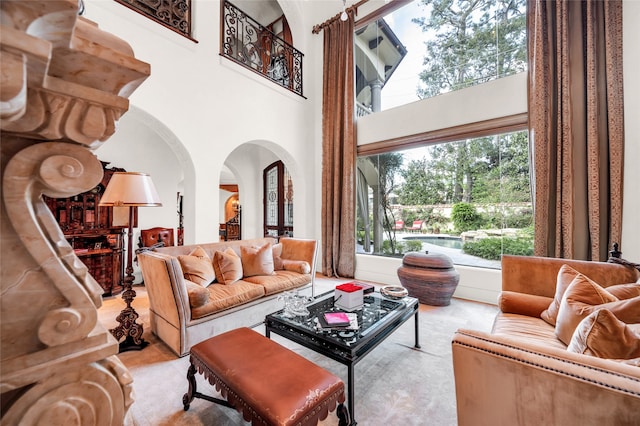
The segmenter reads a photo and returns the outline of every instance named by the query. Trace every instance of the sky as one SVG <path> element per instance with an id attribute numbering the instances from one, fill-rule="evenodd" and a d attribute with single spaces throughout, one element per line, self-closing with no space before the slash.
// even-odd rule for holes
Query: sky
<path id="1" fill-rule="evenodd" d="M 414 17 L 425 16 L 424 7 L 419 5 L 420 1 L 416 0 L 385 17 L 387 23 L 407 49 L 407 53 L 402 61 L 382 90 L 382 110 L 420 100 L 416 94 L 419 81 L 418 73 L 423 69 L 422 63 L 426 50 L 424 46 L 425 35 L 417 24 L 410 21 Z"/>

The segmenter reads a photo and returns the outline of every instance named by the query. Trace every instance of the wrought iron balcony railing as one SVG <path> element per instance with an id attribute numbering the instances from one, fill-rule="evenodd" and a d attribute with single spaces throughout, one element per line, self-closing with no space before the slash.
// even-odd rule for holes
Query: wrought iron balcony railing
<path id="1" fill-rule="evenodd" d="M 221 54 L 231 60 L 262 75 L 267 78 L 297 94 L 303 96 L 302 66 L 303 54 L 281 38 L 266 28 L 228 1 L 223 1 L 222 5 L 221 42 Z"/>

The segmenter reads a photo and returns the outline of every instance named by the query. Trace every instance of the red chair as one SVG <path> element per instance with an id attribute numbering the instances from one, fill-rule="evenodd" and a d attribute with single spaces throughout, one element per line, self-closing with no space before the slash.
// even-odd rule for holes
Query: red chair
<path id="1" fill-rule="evenodd" d="M 424 222 L 423 220 L 415 220 L 412 226 L 407 228 L 407 230 L 411 232 L 416 231 L 420 231 Z"/>
<path id="2" fill-rule="evenodd" d="M 392 230 L 400 230 L 404 229 L 404 221 L 402 220 L 397 220 L 392 228 Z"/>

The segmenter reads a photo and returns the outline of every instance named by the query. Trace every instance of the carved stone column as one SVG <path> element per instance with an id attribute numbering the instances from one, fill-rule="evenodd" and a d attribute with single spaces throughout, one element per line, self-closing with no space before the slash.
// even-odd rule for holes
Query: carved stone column
<path id="1" fill-rule="evenodd" d="M 112 334 L 97 321 L 97 310 L 101 305 L 102 290 L 70 247 L 42 198 L 42 194 L 53 197 L 67 197 L 89 190 L 99 183 L 102 177 L 102 166 L 92 151 L 114 134 L 115 123 L 128 109 L 128 96 L 151 74 L 149 65 L 136 59 L 128 43 L 98 29 L 96 24 L 77 15 L 78 0 L 13 1 L 3 0 L 0 4 L 0 121 L 2 184 L 2 203 L 0 213 L 1 280 L 0 315 L 0 393 L 3 425 L 68 424 L 95 425 L 121 425 L 132 402 L 132 378 L 117 356 L 118 345 Z"/>

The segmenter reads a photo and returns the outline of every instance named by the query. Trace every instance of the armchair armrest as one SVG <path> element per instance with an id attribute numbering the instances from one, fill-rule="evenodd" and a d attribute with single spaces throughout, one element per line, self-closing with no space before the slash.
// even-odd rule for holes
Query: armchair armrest
<path id="1" fill-rule="evenodd" d="M 282 245 L 282 259 L 306 261 L 309 265 L 311 270 L 310 273 L 314 278 L 316 270 L 317 240 L 311 239 L 305 239 L 284 237 L 279 240 Z"/>
<path id="2" fill-rule="evenodd" d="M 478 331 L 458 330 L 453 337 L 452 350 L 459 426 L 476 425 L 487 425 L 594 424 L 612 424 L 627 425 L 636 424 L 640 410 L 640 369 L 614 361 L 568 352 L 562 349 L 537 345 L 522 339 L 504 336 L 495 336 Z"/>

